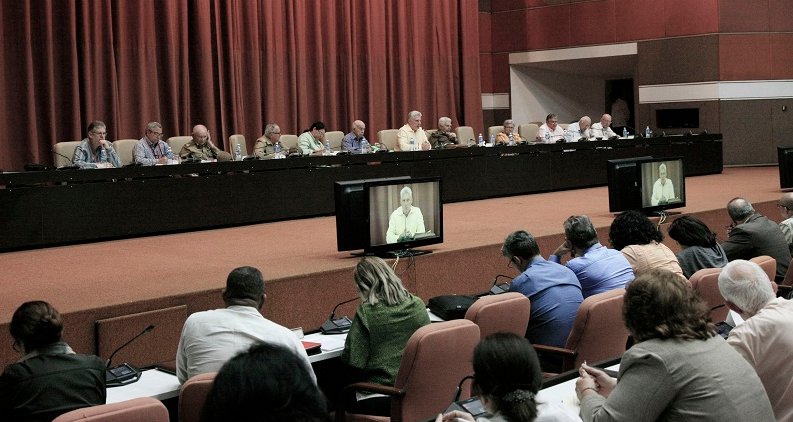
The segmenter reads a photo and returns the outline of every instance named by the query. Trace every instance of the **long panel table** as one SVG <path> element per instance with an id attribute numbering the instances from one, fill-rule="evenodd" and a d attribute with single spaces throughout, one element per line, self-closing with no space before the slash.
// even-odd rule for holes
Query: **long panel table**
<path id="1" fill-rule="evenodd" d="M 399 176 L 441 176 L 443 181 L 443 199 L 445 203 L 604 185 L 607 181 L 606 160 L 650 155 L 660 157 L 680 156 L 684 158 L 686 176 L 720 173 L 723 167 L 721 134 L 705 134 L 560 144 L 481 148 L 477 147 L 411 152 L 290 158 L 281 160 L 261 160 L 88 170 L 68 170 L 0 173 L 0 250 L 11 250 L 116 238 L 329 215 L 334 212 L 333 185 L 334 181 Z"/>

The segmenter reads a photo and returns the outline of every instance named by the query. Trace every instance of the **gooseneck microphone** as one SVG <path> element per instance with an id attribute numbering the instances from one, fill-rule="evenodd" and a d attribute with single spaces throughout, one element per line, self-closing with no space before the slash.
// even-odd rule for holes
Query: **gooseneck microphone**
<path id="1" fill-rule="evenodd" d="M 341 334 L 350 330 L 351 324 L 351 320 L 346 316 L 335 320 L 335 313 L 340 306 L 360 299 L 360 297 L 356 297 L 337 304 L 333 309 L 328 318 L 321 326 L 320 329 L 323 334 Z"/>
<path id="2" fill-rule="evenodd" d="M 73 159 L 58 152 L 53 150 L 51 152 L 56 155 L 65 159 L 68 160 L 69 164 L 68 166 L 63 166 L 57 168 L 62 168 L 74 166 L 74 164 Z"/>
<path id="3" fill-rule="evenodd" d="M 509 291 L 510 282 L 512 281 L 512 277 L 506 275 L 500 274 L 494 278 L 489 294 L 493 295 L 498 294 L 505 293 Z M 496 284 L 500 278 L 505 278 L 509 280 L 509 282 L 498 285 Z"/>
<path id="4" fill-rule="evenodd" d="M 119 351 L 123 349 L 134 341 L 142 336 L 151 332 L 155 327 L 154 325 L 149 325 L 145 329 L 118 348 L 111 354 L 106 363 L 106 368 L 110 368 L 111 363 L 113 358 Z"/>

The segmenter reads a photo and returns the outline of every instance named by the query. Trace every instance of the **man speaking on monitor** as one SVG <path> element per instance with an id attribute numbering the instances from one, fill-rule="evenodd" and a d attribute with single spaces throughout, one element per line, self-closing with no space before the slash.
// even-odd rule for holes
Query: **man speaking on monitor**
<path id="1" fill-rule="evenodd" d="M 671 180 L 667 178 L 667 167 L 665 163 L 661 163 L 659 166 L 659 177 L 655 182 L 653 186 L 651 201 L 651 206 L 663 205 L 675 200 L 674 188 Z"/>
<path id="2" fill-rule="evenodd" d="M 413 194 L 410 187 L 404 186 L 400 192 L 400 202 L 401 206 L 392 212 L 389 219 L 389 223 L 386 235 L 386 240 L 388 244 L 413 240 L 416 234 L 425 233 L 424 219 L 421 210 L 417 207 L 412 206 L 413 198 Z"/>

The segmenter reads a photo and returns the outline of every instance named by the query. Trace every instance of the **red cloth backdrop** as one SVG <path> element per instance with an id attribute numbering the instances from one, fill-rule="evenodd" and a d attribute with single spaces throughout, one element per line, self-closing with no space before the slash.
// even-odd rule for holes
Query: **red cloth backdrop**
<path id="1" fill-rule="evenodd" d="M 446 114 L 456 123 L 477 127 L 482 125 L 479 61 L 478 0 L 207 0 L 185 1 L 149 0 L 18 0 L 0 2 L 0 19 L 3 37 L 0 47 L 0 134 L 0 169 L 20 169 L 28 162 L 51 162 L 51 146 L 58 141 L 83 139 L 87 122 L 97 119 L 108 123 L 109 139 L 140 138 L 148 121 L 161 121 L 166 136 L 190 134 L 192 124 L 206 123 L 216 143 L 226 146 L 229 134 L 243 133 L 250 147 L 269 121 L 280 123 L 283 133 L 301 133 L 312 121 L 323 120 L 330 129 L 348 131 L 352 119 L 365 120 L 369 138 L 376 138 L 376 130 L 401 127 L 411 109 L 423 111 L 425 128 L 436 128 L 437 118 Z"/>

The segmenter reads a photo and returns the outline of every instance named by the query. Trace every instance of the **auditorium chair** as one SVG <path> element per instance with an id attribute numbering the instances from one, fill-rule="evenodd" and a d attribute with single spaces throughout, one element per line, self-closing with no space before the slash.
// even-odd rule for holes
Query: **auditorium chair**
<path id="1" fill-rule="evenodd" d="M 298 152 L 298 135 L 290 134 L 282 134 L 279 139 L 279 143 L 280 142 L 284 151 L 293 151 Z"/>
<path id="2" fill-rule="evenodd" d="M 229 148 L 228 152 L 234 155 L 236 152 L 236 145 L 240 144 L 242 156 L 247 156 L 248 154 L 247 144 L 244 135 L 240 134 L 234 134 L 229 136 Z"/>
<path id="3" fill-rule="evenodd" d="M 775 281 L 776 273 L 776 260 L 769 256 L 765 255 L 761 255 L 750 259 L 750 261 L 756 263 L 762 268 L 769 278 L 769 281 Z"/>
<path id="4" fill-rule="evenodd" d="M 331 151 L 341 151 L 342 142 L 345 135 L 342 131 L 330 131 L 325 133 L 325 140 L 330 141 Z"/>
<path id="5" fill-rule="evenodd" d="M 518 132 L 522 138 L 530 142 L 535 141 L 540 126 L 535 123 L 529 123 L 527 124 L 521 124 L 518 128 Z"/>
<path id="6" fill-rule="evenodd" d="M 168 138 L 167 143 L 175 155 L 179 155 L 184 145 L 192 141 L 192 136 L 176 136 Z"/>
<path id="7" fill-rule="evenodd" d="M 53 163 L 56 168 L 73 165 L 72 159 L 73 159 L 75 149 L 80 145 L 81 141 L 65 141 L 56 143 L 53 147 Z"/>
<path id="8" fill-rule="evenodd" d="M 722 268 L 705 268 L 694 273 L 689 280 L 692 289 L 700 298 L 704 300 L 710 310 L 710 314 L 711 320 L 715 323 L 725 321 L 729 310 L 718 288 L 718 278 Z"/>
<path id="9" fill-rule="evenodd" d="M 71 422 L 84 421 L 101 422 L 105 421 L 110 422 L 169 422 L 169 414 L 167 409 L 160 400 L 149 397 L 142 397 L 121 402 L 87 407 L 70 411 L 59 416 L 52 421 L 55 422 Z"/>
<path id="10" fill-rule="evenodd" d="M 620 356 L 625 352 L 629 333 L 623 322 L 622 311 L 624 289 L 615 289 L 587 297 L 578 309 L 577 314 L 564 348 L 538 344 L 533 345 L 540 358 L 545 373 L 562 372 L 579 368 L 582 362 L 595 362 Z"/>
<path id="11" fill-rule="evenodd" d="M 793 259 L 791 259 L 789 266 L 784 278 L 780 283 L 778 287 L 777 295 L 781 297 L 787 297 L 793 289 Z"/>
<path id="12" fill-rule="evenodd" d="M 398 129 L 386 129 L 378 131 L 377 136 L 378 142 L 384 146 L 390 151 L 395 150 L 397 145 L 397 139 Z"/>
<path id="13" fill-rule="evenodd" d="M 494 137 L 498 135 L 498 133 L 500 133 L 504 131 L 504 126 L 502 125 L 498 125 L 500 126 L 490 126 L 488 129 L 488 143 L 490 138 L 490 137 Z"/>
<path id="14" fill-rule="evenodd" d="M 212 387 L 215 378 L 218 373 L 215 372 L 196 375 L 187 380 L 182 386 L 179 394 L 178 409 L 178 417 L 180 422 L 199 422 L 201 419 L 201 415 L 205 402 Z"/>
<path id="15" fill-rule="evenodd" d="M 134 163 L 133 151 L 135 144 L 139 141 L 136 139 L 119 139 L 111 143 L 116 152 L 119 157 L 120 162 L 122 166 L 125 166 Z"/>
<path id="16" fill-rule="evenodd" d="M 496 332 L 508 332 L 524 337 L 528 326 L 531 306 L 529 299 L 523 294 L 515 292 L 509 292 L 500 294 L 483 296 L 476 300 L 466 312 L 465 318 L 479 325 L 481 339 Z"/>
<path id="17" fill-rule="evenodd" d="M 457 386 L 463 378 L 473 374 L 472 363 L 473 351 L 480 338 L 478 326 L 469 320 L 460 319 L 426 325 L 418 329 L 410 338 L 404 350 L 394 386 L 389 386 L 365 382 L 351 384 L 345 388 L 345 396 L 355 391 L 366 391 L 388 395 L 391 399 L 391 417 L 386 417 L 346 413 L 343 401 L 338 404 L 336 415 L 336 421 L 423 421 L 431 419 L 448 407 L 455 394 Z"/>
<path id="18" fill-rule="evenodd" d="M 467 145 L 471 141 L 476 142 L 478 138 L 476 138 L 472 127 L 468 126 L 458 126 L 455 130 L 458 139 L 460 144 Z"/>
<path id="19" fill-rule="evenodd" d="M 427 129 L 426 128 L 425 133 L 428 139 L 429 138 L 431 134 L 436 132 L 439 130 L 437 129 Z"/>

